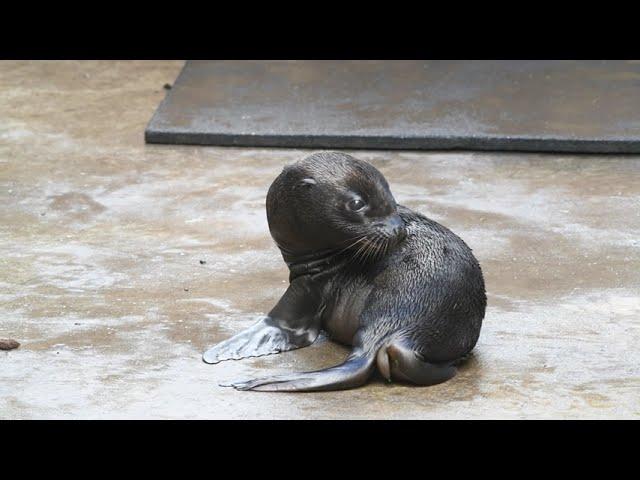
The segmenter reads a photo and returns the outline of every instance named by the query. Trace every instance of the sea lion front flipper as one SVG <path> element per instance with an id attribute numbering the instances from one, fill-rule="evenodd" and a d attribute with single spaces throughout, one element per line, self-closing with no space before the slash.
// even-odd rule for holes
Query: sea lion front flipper
<path id="1" fill-rule="evenodd" d="M 375 360 L 375 356 L 351 355 L 343 364 L 321 370 L 274 376 L 219 385 L 224 386 L 231 386 L 237 390 L 301 392 L 310 391 L 342 390 L 356 387 L 364 384 L 370 376 L 373 370 Z"/>
<path id="2" fill-rule="evenodd" d="M 288 332 L 276 324 L 272 318 L 267 316 L 262 319 L 252 326 L 245 330 L 207 350 L 203 356 L 203 361 L 212 364 L 231 359 L 235 360 L 244 358 L 262 356 L 303 347 L 311 343 L 309 336 L 305 333 L 297 336 L 294 332 Z"/>
<path id="3" fill-rule="evenodd" d="M 203 361 L 212 364 L 227 360 L 235 360 L 244 358 L 262 356 L 295 349 L 310 345 L 317 338 L 320 327 L 319 295 L 309 279 L 302 277 L 292 282 L 282 298 L 269 314 L 252 326 L 230 338 L 208 349 L 203 356 Z"/>

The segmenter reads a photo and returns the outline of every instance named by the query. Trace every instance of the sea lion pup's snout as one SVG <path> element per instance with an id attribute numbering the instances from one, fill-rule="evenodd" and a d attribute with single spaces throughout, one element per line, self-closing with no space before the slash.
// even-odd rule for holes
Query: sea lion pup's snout
<path id="1" fill-rule="evenodd" d="M 406 237 L 406 226 L 399 214 L 395 213 L 387 218 L 383 221 L 375 223 L 374 226 L 379 229 L 379 230 L 384 237 L 397 244 Z"/>

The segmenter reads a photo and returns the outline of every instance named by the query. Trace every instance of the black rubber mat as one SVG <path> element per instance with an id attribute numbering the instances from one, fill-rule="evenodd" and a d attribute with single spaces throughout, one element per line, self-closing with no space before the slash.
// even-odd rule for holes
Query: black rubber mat
<path id="1" fill-rule="evenodd" d="M 326 148 L 519 150 L 528 151 L 640 153 L 640 61 L 189 61 L 151 120 L 145 133 L 146 142 L 152 143 Z"/>

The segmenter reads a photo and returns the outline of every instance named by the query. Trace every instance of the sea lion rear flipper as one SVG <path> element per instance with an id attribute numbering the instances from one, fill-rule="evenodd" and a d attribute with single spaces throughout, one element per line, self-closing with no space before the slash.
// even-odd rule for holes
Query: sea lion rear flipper
<path id="1" fill-rule="evenodd" d="M 336 366 L 321 370 L 268 377 L 246 381 L 221 384 L 221 386 L 231 386 L 238 390 L 271 391 L 315 391 L 338 390 L 353 388 L 364 384 L 372 373 L 375 362 L 375 356 L 371 355 L 367 356 L 352 353 L 344 363 Z"/>
<path id="2" fill-rule="evenodd" d="M 291 283 L 288 289 L 270 313 L 251 327 L 216 345 L 207 350 L 202 357 L 204 362 L 213 364 L 228 360 L 235 360 L 250 357 L 262 356 L 295 349 L 310 345 L 318 337 L 320 320 L 319 315 L 319 297 L 311 282 L 307 279 L 301 278 Z"/>
<path id="3" fill-rule="evenodd" d="M 434 385 L 448 380 L 454 376 L 457 371 L 456 367 L 449 363 L 438 364 L 428 362 L 405 341 L 400 340 L 396 340 L 379 349 L 377 354 L 376 361 L 380 373 L 389 381 L 396 381 L 407 382 L 419 385 Z"/>

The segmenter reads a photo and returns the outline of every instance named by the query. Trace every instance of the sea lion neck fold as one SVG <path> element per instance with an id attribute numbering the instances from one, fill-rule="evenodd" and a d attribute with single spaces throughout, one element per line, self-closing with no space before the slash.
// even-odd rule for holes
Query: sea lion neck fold
<path id="1" fill-rule="evenodd" d="M 317 279 L 331 274 L 343 267 L 349 262 L 349 258 L 344 249 L 340 250 L 334 249 L 326 250 L 314 252 L 304 255 L 293 256 L 281 251 L 284 260 L 290 270 L 289 281 L 292 282 L 297 278 L 307 275 L 312 276 L 312 278 Z"/>

